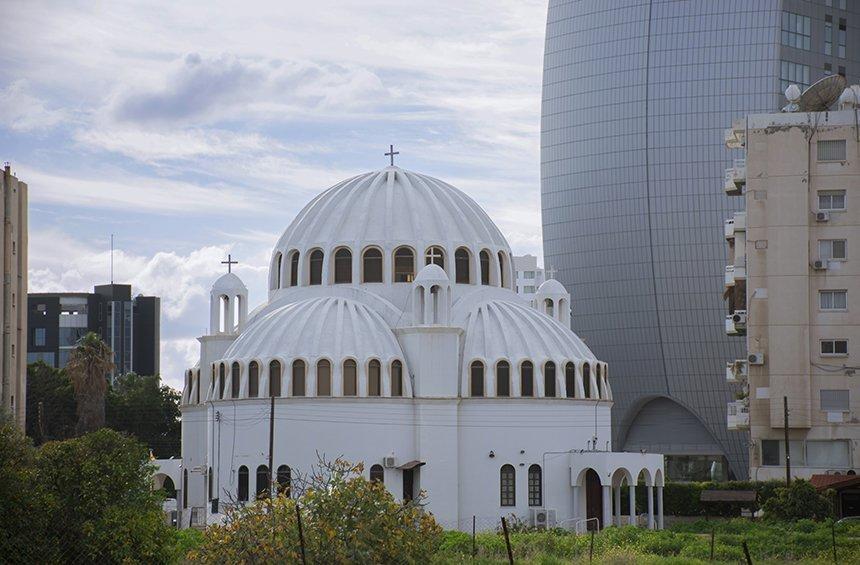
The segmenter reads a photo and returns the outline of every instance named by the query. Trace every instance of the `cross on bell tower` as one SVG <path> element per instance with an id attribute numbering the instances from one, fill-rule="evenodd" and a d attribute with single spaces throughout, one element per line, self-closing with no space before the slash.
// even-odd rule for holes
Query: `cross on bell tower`
<path id="1" fill-rule="evenodd" d="M 228 254 L 228 258 L 227 261 L 222 261 L 221 264 L 226 264 L 228 267 L 228 273 L 231 273 L 231 269 L 233 264 L 238 264 L 238 261 L 236 261 L 232 260 L 232 258 L 231 254 Z"/>
<path id="2" fill-rule="evenodd" d="M 545 270 L 545 272 L 547 280 L 552 279 L 554 278 L 557 271 L 551 264 L 548 269 Z"/>
<path id="3" fill-rule="evenodd" d="M 389 152 L 388 152 L 383 155 L 388 156 L 390 156 L 390 165 L 394 167 L 394 157 L 395 155 L 399 155 L 399 151 L 394 151 L 393 146 L 394 145 L 390 145 L 390 147 Z"/>

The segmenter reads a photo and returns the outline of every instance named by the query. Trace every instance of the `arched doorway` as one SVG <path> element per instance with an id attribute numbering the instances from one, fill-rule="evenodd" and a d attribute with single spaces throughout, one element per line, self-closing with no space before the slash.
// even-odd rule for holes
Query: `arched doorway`
<path id="1" fill-rule="evenodd" d="M 599 476 L 593 469 L 588 469 L 585 478 L 586 504 L 586 516 L 589 520 L 587 523 L 588 530 L 598 530 L 604 526 L 602 522 L 603 502 L 603 491 Z M 595 517 L 597 521 L 593 520 Z"/>

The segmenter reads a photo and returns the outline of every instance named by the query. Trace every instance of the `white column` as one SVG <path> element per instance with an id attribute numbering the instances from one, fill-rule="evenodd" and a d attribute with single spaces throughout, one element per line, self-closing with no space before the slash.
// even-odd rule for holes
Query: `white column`
<path id="1" fill-rule="evenodd" d="M 629 487 L 629 507 L 630 524 L 635 526 L 637 525 L 636 514 L 636 501 L 635 490 L 636 486 L 632 484 Z"/>
<path id="2" fill-rule="evenodd" d="M 621 501 L 621 489 L 620 485 L 614 487 L 614 494 L 615 516 L 615 524 L 620 527 L 622 524 Z"/>
<path id="3" fill-rule="evenodd" d="M 612 487 L 607 485 L 602 487 L 602 502 L 603 504 L 602 521 L 601 525 L 603 529 L 612 525 L 612 514 L 611 510 L 612 500 Z"/>
<path id="4" fill-rule="evenodd" d="M 579 496 L 580 486 L 572 486 L 572 505 L 573 509 L 571 518 L 577 519 L 580 517 L 579 502 Z M 575 527 L 575 521 L 574 524 Z"/>
<path id="5" fill-rule="evenodd" d="M 654 498 L 653 494 L 654 487 L 648 484 L 647 489 L 647 497 L 648 519 L 648 529 L 654 529 Z"/>
<path id="6" fill-rule="evenodd" d="M 430 290 L 430 288 L 424 288 L 422 289 L 424 301 L 423 302 L 424 309 L 423 314 L 423 325 L 431 325 L 433 322 L 432 312 L 433 308 L 432 297 Z"/>
<path id="7" fill-rule="evenodd" d="M 657 528 L 661 530 L 664 529 L 664 519 L 663 496 L 663 486 L 657 486 Z"/>

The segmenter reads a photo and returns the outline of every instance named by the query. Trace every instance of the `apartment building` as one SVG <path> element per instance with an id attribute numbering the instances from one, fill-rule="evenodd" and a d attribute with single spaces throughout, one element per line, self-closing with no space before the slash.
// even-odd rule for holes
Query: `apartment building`
<path id="1" fill-rule="evenodd" d="M 537 257 L 529 254 L 519 256 L 513 256 L 513 262 L 516 280 L 515 283 L 515 289 L 518 294 L 529 300 L 533 299 L 538 287 L 545 281 L 545 276 L 544 269 L 538 266 Z"/>
<path id="2" fill-rule="evenodd" d="M 745 206 L 724 222 L 729 262 L 725 269 L 725 297 L 730 308 L 725 321 L 726 334 L 745 338 L 747 356 L 727 363 L 725 378 L 736 386 L 736 399 L 728 405 L 728 429 L 750 431 L 750 478 L 761 480 L 786 477 L 785 419 L 787 414 L 791 476 L 808 478 L 815 474 L 844 473 L 860 469 L 860 320 L 860 102 L 860 86 L 844 90 L 835 111 L 804 111 L 790 106 L 783 113 L 755 114 L 734 123 L 726 133 L 726 145 L 733 149 L 745 149 L 746 155 L 725 172 L 725 191 L 730 198 L 740 198 Z"/>

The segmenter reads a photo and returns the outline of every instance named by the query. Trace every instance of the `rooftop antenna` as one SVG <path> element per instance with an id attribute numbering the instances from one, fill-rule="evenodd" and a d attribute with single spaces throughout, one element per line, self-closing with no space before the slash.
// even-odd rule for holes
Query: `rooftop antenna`
<path id="1" fill-rule="evenodd" d="M 110 236 L 110 284 L 113 285 L 114 283 L 114 236 L 113 232 Z"/>

